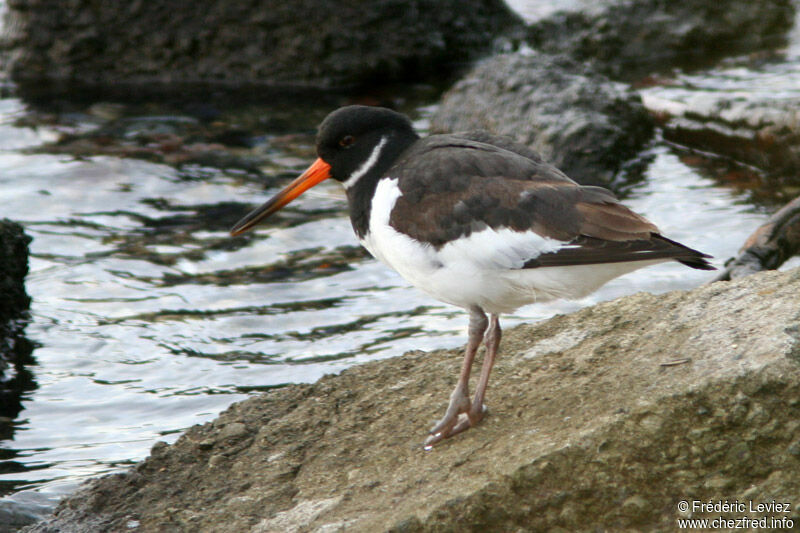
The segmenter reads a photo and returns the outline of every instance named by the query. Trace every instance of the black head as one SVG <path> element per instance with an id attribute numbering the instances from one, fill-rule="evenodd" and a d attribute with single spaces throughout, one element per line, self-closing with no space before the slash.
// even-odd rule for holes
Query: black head
<path id="1" fill-rule="evenodd" d="M 408 145 L 418 138 L 407 116 L 385 108 L 354 105 L 341 108 L 329 114 L 319 127 L 317 138 L 317 153 L 320 159 L 331 165 L 331 177 L 348 185 L 354 184 L 348 180 L 356 181 L 362 176 L 361 172 L 373 174 L 386 169 Z"/>
<path id="2" fill-rule="evenodd" d="M 342 182 L 347 190 L 351 208 L 355 198 L 362 202 L 374 187 L 376 182 L 406 148 L 418 138 L 409 119 L 402 114 L 383 108 L 360 106 L 347 106 L 330 113 L 320 125 L 317 137 L 317 150 L 319 158 L 300 176 L 265 203 L 248 214 L 232 228 L 231 235 L 237 235 L 246 232 L 310 188 L 330 177 Z M 357 182 L 361 183 L 360 187 L 352 187 Z M 363 209 L 356 208 L 360 214 Z"/>

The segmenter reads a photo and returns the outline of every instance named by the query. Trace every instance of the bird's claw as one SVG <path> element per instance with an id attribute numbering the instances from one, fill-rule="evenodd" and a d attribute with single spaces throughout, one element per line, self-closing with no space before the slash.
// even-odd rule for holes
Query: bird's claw
<path id="1" fill-rule="evenodd" d="M 442 419 L 434 425 L 429 432 L 431 435 L 442 434 L 447 434 L 452 427 L 455 426 L 462 414 L 466 415 L 471 410 L 470 400 L 465 390 L 460 386 L 455 389 L 451 395 L 449 404 L 446 412 Z"/>
<path id="2" fill-rule="evenodd" d="M 484 417 L 488 410 L 485 405 L 482 405 L 480 410 L 471 410 L 458 413 L 456 416 L 448 418 L 448 413 L 430 432 L 430 434 L 423 445 L 424 450 L 430 450 L 434 445 L 443 440 L 458 434 L 478 424 Z"/>

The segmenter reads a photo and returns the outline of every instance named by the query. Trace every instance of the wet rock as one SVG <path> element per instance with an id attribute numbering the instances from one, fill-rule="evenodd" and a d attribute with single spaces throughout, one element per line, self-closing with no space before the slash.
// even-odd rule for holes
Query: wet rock
<path id="1" fill-rule="evenodd" d="M 269 158 L 253 149 L 258 132 L 219 120 L 208 123 L 194 117 L 181 115 L 147 116 L 115 116 L 123 110 L 110 106 L 102 106 L 99 112 L 97 103 L 89 108 L 93 122 L 86 122 L 87 114 L 71 113 L 81 118 L 69 120 L 66 113 L 53 116 L 45 113 L 32 111 L 17 123 L 22 126 L 36 127 L 49 122 L 56 125 L 62 131 L 55 140 L 27 149 L 31 153 L 58 153 L 81 157 L 101 155 L 129 158 L 138 158 L 171 165 L 190 173 L 193 167 L 209 167 L 245 173 L 263 178 L 261 168 L 271 166 Z"/>
<path id="2" fill-rule="evenodd" d="M 21 409 L 20 396 L 23 391 L 31 388 L 32 378 L 25 365 L 31 363 L 32 344 L 23 336 L 26 323 L 26 312 L 30 304 L 30 298 L 25 291 L 24 280 L 28 270 L 28 244 L 30 240 L 20 225 L 7 219 L 0 219 L 0 417 L 4 420 L 13 420 Z M 5 421 L 0 421 L 0 440 L 10 438 L 12 430 Z"/>
<path id="3" fill-rule="evenodd" d="M 25 289 L 24 280 L 28 272 L 28 245 L 31 239 L 24 232 L 20 225 L 7 219 L 0 219 L 0 441 L 13 439 L 14 427 L 11 423 L 18 415 L 22 409 L 21 398 L 23 393 L 34 389 L 35 385 L 32 374 L 25 366 L 34 363 L 32 356 L 33 345 L 24 335 L 30 299 Z M 36 522 L 45 514 L 41 505 L 20 505 L 9 502 L 0 502 L 0 531 L 13 531 L 22 526 Z M 3 471 L 13 471 L 14 467 L 10 466 Z"/>
<path id="4" fill-rule="evenodd" d="M 639 96 L 625 87 L 565 57 L 534 53 L 517 53 L 498 56 L 482 62 L 446 93 L 439 108 L 431 119 L 431 129 L 436 132 L 481 129 L 508 136 L 514 140 L 530 147 L 578 182 L 585 184 L 612 186 L 623 164 L 634 156 L 651 137 L 654 123 L 643 106 Z"/>
<path id="5" fill-rule="evenodd" d="M 705 64 L 723 56 L 744 53 L 765 48 L 776 48 L 785 42 L 785 35 L 792 25 L 795 7 L 792 0 L 700 0 L 689 2 L 666 2 L 659 0 L 602 0 L 598 2 L 576 2 L 566 7 L 555 4 L 556 8 L 529 17 L 528 41 L 534 48 L 551 53 L 564 53 L 580 61 L 592 59 L 600 70 L 614 78 L 630 79 L 655 71 L 663 71 L 677 66 L 688 67 Z"/>
<path id="6" fill-rule="evenodd" d="M 752 274 L 759 271 L 779 268 L 784 262 L 793 256 L 800 254 L 800 197 L 798 197 L 772 215 L 769 219 L 751 234 L 741 248 L 738 255 L 726 262 L 724 270 L 718 274 L 715 281 L 724 281 Z"/>
<path id="7" fill-rule="evenodd" d="M 24 232 L 20 225 L 7 219 L 0 219 L 0 292 L 3 296 L 0 300 L 0 322 L 5 322 L 11 319 L 17 318 L 30 306 L 30 298 L 25 291 L 24 280 L 28 272 L 28 244 L 31 239 Z"/>
<path id="8" fill-rule="evenodd" d="M 711 152 L 754 166 L 772 175 L 774 180 L 786 179 L 798 183 L 797 176 L 800 172 L 800 91 L 778 94 L 754 85 L 749 88 L 726 90 L 711 90 L 682 86 L 655 88 L 643 92 L 643 104 L 659 119 L 666 139 L 692 148 Z M 717 74 L 721 85 L 726 83 L 724 72 Z"/>
<path id="9" fill-rule="evenodd" d="M 173 446 L 159 446 L 156 453 L 127 472 L 98 479 L 61 503 L 55 515 L 27 532 L 123 531 L 133 522 L 140 531 L 406 531 L 516 531 L 520 529 L 542 531 L 676 531 L 680 500 L 717 501 L 790 502 L 791 510 L 774 516 L 799 521 L 800 467 L 796 450 L 800 432 L 800 321 L 797 306 L 800 270 L 766 273 L 662 295 L 638 294 L 505 332 L 489 395 L 490 416 L 478 427 L 427 452 L 420 449 L 427 428 L 445 406 L 460 363 L 460 350 L 418 352 L 353 368 L 310 385 L 288 386 L 233 405 L 214 422 L 191 428 Z M 225 431 L 238 435 L 233 444 L 218 445 Z M 573 344 L 562 340 L 576 331 L 584 333 Z M 718 514 L 693 513 L 693 518 L 716 518 Z"/>
<path id="10" fill-rule="evenodd" d="M 0 531 L 7 532 L 17 531 L 25 526 L 33 524 L 45 518 L 50 514 L 53 507 L 33 504 L 20 504 L 6 500 L 0 500 Z"/>
<path id="11" fill-rule="evenodd" d="M 135 99 L 147 94 L 208 95 L 203 88 L 257 92 L 265 88 L 324 89 L 403 79 L 438 79 L 443 72 L 486 51 L 503 30 L 521 23 L 501 0 L 437 1 L 363 0 L 336 4 L 317 0 L 237 2 L 206 0 L 189 4 L 167 1 L 137 1 L 121 4 L 88 1 L 56 2 L 9 0 L 2 47 L 10 73 L 25 95 L 69 93 L 76 99 L 84 89 Z"/>

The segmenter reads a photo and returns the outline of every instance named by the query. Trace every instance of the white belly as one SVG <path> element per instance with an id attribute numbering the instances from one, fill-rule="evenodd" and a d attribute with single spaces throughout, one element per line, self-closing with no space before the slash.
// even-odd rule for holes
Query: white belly
<path id="1" fill-rule="evenodd" d="M 611 279 L 640 268 L 664 261 L 663 260 L 525 269 L 520 268 L 522 264 L 540 254 L 554 251 L 567 245 L 563 242 L 540 236 L 532 232 L 518 232 L 507 229 L 497 230 L 488 228 L 448 243 L 438 250 L 398 232 L 389 225 L 389 217 L 395 202 L 401 194 L 396 180 L 382 179 L 378 184 L 372 203 L 369 231 L 361 243 L 375 257 L 395 270 L 413 285 L 441 301 L 465 308 L 477 306 L 489 313 L 505 313 L 534 302 L 562 298 L 580 298 L 589 294 Z"/>

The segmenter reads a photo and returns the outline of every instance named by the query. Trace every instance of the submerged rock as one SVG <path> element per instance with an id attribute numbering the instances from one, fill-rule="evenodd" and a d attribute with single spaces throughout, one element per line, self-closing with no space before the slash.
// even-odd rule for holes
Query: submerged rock
<path id="1" fill-rule="evenodd" d="M 442 72 L 488 50 L 499 33 L 521 23 L 501 0 L 435 1 L 365 0 L 335 3 L 316 0 L 236 2 L 212 0 L 188 3 L 165 1 L 132 1 L 123 4 L 82 0 L 67 2 L 38 2 L 31 0 L 9 0 L 2 45 L 11 76 L 25 95 L 68 93 L 77 98 L 87 89 L 122 97 L 139 98 L 147 94 L 199 95 L 207 99 L 206 87 L 240 91 L 273 88 L 301 88 L 324 89 L 403 79 L 438 79 Z"/>
<path id="2" fill-rule="evenodd" d="M 431 129 L 436 132 L 480 129 L 508 136 L 536 151 L 575 180 L 583 184 L 614 186 L 614 180 L 625 162 L 635 156 L 653 134 L 653 122 L 641 102 L 641 98 L 626 87 L 564 57 L 533 53 L 517 53 L 498 56 L 482 62 L 446 93 L 439 108 L 431 119 Z"/>
<path id="3" fill-rule="evenodd" d="M 355 367 L 311 385 L 292 385 L 233 405 L 214 422 L 191 428 L 174 445 L 156 443 L 149 458 L 126 472 L 97 479 L 61 503 L 55 515 L 28 532 L 161 531 L 269 532 L 276 531 L 432 531 L 603 530 L 676 531 L 678 517 L 712 518 L 729 513 L 682 512 L 678 502 L 730 500 L 789 503 L 788 511 L 774 514 L 775 519 L 800 520 L 800 317 L 797 304 L 800 291 L 800 269 L 785 273 L 771 272 L 664 295 L 636 294 L 533 325 L 516 327 L 505 334 L 489 392 L 490 414 L 479 427 L 447 441 L 427 453 L 420 448 L 426 430 L 447 402 L 461 358 L 460 350 L 417 353 Z"/>
<path id="4" fill-rule="evenodd" d="M 565 8 L 556 3 L 554 10 L 529 17 L 528 41 L 533 47 L 546 52 L 566 54 L 578 60 L 592 60 L 605 73 L 616 78 L 628 79 L 655 71 L 663 71 L 677 66 L 684 67 L 707 63 L 720 57 L 780 46 L 793 22 L 795 6 L 791 0 L 697 0 L 689 2 L 654 0 L 602 0 L 570 2 Z"/>

